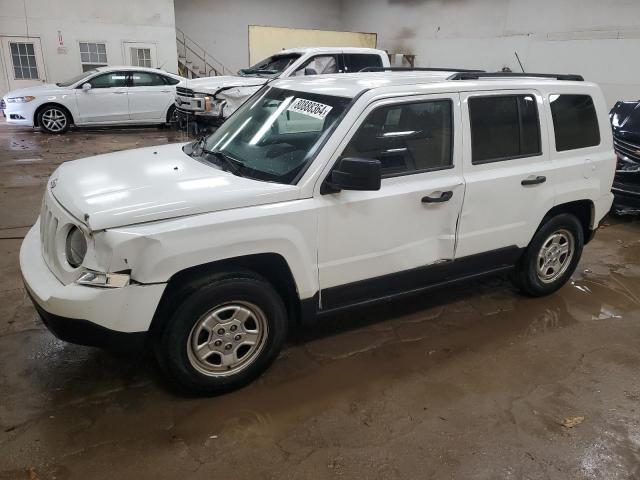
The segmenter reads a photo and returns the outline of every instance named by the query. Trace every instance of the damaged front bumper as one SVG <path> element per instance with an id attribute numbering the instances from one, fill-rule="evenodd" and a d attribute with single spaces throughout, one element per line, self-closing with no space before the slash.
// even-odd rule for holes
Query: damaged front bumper
<path id="1" fill-rule="evenodd" d="M 106 285 L 74 282 L 65 285 L 53 274 L 45 262 L 42 253 L 41 241 L 38 222 L 26 235 L 21 246 L 19 258 L 25 288 L 44 323 L 59 339 L 74 343 L 97 346 L 107 346 L 127 338 L 144 336 L 149 328 L 158 304 L 166 286 L 164 283 L 147 285 L 126 283 Z"/>
<path id="2" fill-rule="evenodd" d="M 190 125 L 194 124 L 201 126 L 218 127 L 226 120 L 222 114 L 214 115 L 203 112 L 197 112 L 176 108 L 178 126 L 184 130 L 189 129 Z"/>

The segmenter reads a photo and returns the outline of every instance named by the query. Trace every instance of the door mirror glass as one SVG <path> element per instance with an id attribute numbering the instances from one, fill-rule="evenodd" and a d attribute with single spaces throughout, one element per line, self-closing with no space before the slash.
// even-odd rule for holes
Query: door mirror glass
<path id="1" fill-rule="evenodd" d="M 82 90 L 86 92 L 90 90 L 92 88 L 91 84 L 87 82 L 87 83 L 82 84 Z"/>
<path id="2" fill-rule="evenodd" d="M 330 187 L 337 190 L 346 190 L 375 191 L 380 189 L 381 185 L 381 164 L 379 160 L 373 159 L 345 157 L 341 159 L 332 172 L 331 176 Z"/>

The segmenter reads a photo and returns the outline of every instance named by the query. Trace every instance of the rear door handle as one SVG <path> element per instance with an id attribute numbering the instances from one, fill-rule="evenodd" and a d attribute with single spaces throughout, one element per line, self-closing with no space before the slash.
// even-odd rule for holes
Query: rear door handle
<path id="1" fill-rule="evenodd" d="M 435 197 L 429 196 L 425 196 L 421 199 L 422 203 L 440 203 L 445 202 L 451 199 L 453 195 L 453 191 L 443 191 L 440 196 Z"/>
<path id="2" fill-rule="evenodd" d="M 538 176 L 534 177 L 529 177 L 521 181 L 521 185 L 525 186 L 532 185 L 541 184 L 545 182 L 546 182 L 546 176 Z"/>
<path id="3" fill-rule="evenodd" d="M 124 94 L 128 92 L 125 91 L 116 91 L 112 93 L 116 94 Z"/>

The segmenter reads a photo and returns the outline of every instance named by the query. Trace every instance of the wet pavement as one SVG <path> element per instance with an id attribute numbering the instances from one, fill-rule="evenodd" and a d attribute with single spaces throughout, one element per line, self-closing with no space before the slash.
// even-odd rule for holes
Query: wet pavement
<path id="1" fill-rule="evenodd" d="M 63 161 L 99 153 L 184 140 L 180 133 L 155 129 L 75 131 L 59 137 L 0 124 L 0 269 L 0 479 L 221 478 L 300 478 L 620 479 L 640 479 L 640 221 L 611 218 L 587 247 L 572 282 L 550 297 L 535 300 L 519 295 L 504 278 L 477 281 L 339 316 L 310 331 L 294 331 L 286 349 L 270 370 L 255 383 L 238 392 L 215 398 L 191 398 L 178 395 L 164 384 L 147 352 L 124 355 L 59 342 L 42 326 L 21 285 L 17 251 L 27 228 L 35 221 L 47 176 Z"/>

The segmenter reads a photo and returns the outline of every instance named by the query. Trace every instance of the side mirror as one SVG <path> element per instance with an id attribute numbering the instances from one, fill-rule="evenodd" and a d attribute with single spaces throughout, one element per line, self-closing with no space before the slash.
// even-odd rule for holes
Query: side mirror
<path id="1" fill-rule="evenodd" d="M 371 159 L 346 157 L 340 160 L 338 164 L 333 170 L 331 174 L 330 187 L 335 190 L 342 190 L 375 191 L 380 189 L 381 185 L 381 165 L 379 160 Z"/>
<path id="2" fill-rule="evenodd" d="M 82 90 L 85 92 L 89 91 L 92 87 L 90 83 L 87 82 L 87 83 L 82 84 Z"/>
<path id="3" fill-rule="evenodd" d="M 313 68 L 310 68 L 308 67 L 304 69 L 304 75 L 307 76 L 313 75 L 317 75 L 317 71 Z"/>

